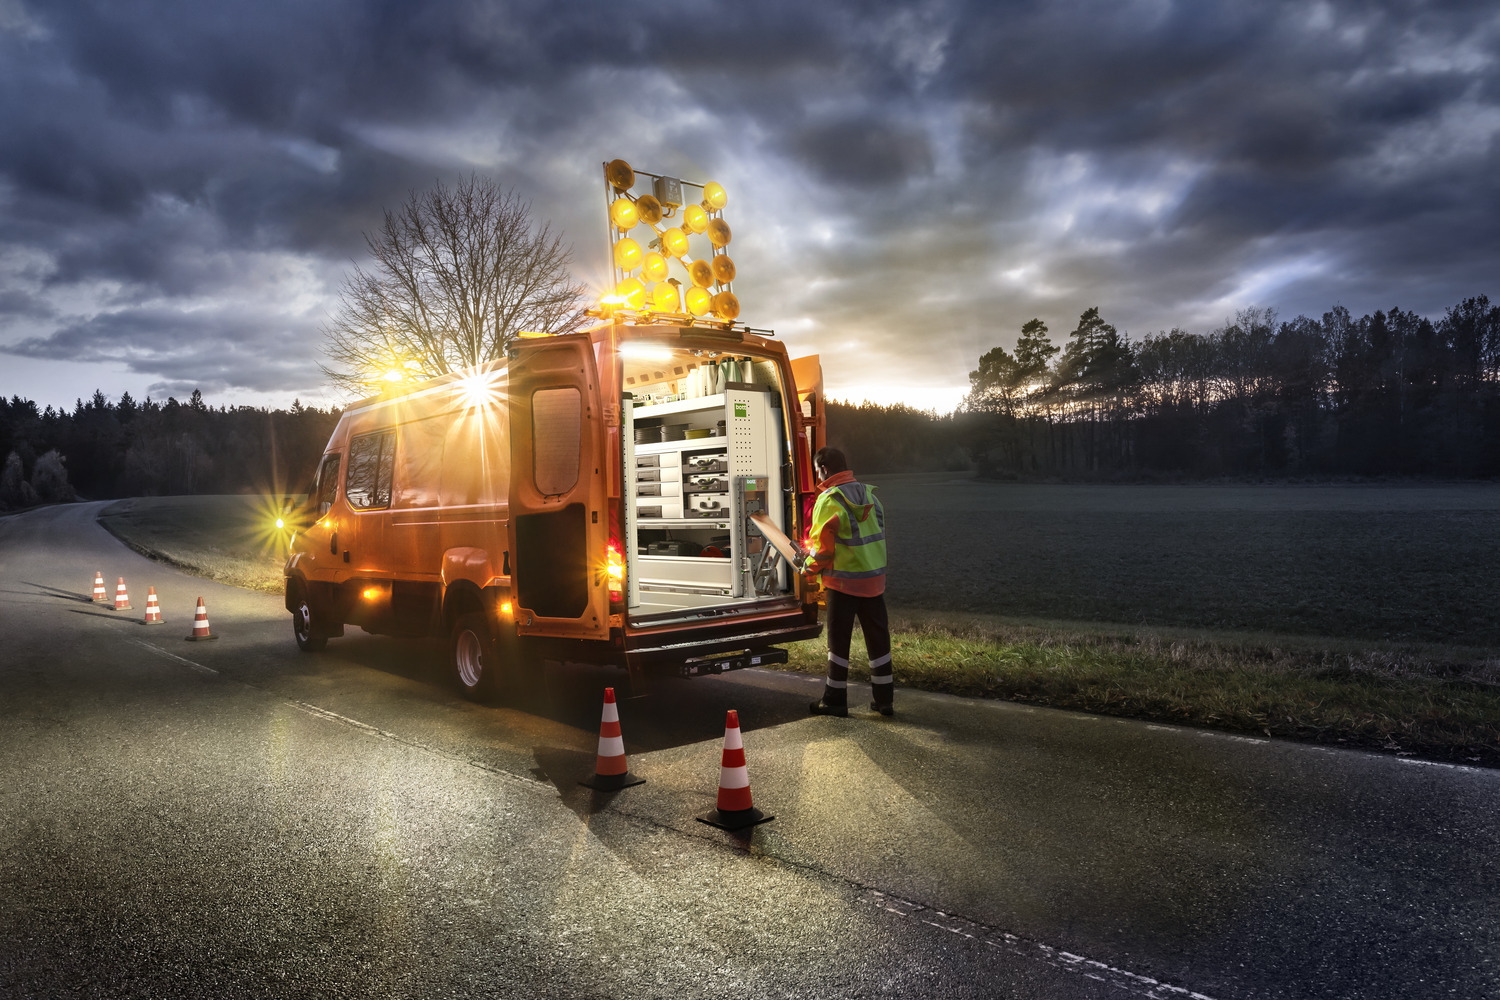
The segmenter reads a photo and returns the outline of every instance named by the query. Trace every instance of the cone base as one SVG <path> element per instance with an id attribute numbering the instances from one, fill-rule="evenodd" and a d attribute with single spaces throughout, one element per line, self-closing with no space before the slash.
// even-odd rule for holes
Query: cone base
<path id="1" fill-rule="evenodd" d="M 166 623 L 161 619 L 156 619 L 154 620 L 144 620 L 141 624 L 148 625 L 160 625 Z"/>
<path id="2" fill-rule="evenodd" d="M 211 634 L 202 636 L 192 635 L 185 637 L 185 641 L 201 641 L 214 640 L 219 637 L 216 635 Z"/>
<path id="3" fill-rule="evenodd" d="M 752 807 L 744 810 L 725 811 L 715 808 L 709 812 L 696 817 L 697 821 L 728 831 L 735 831 L 771 821 L 776 817 L 763 813 L 760 809 Z"/>
<path id="4" fill-rule="evenodd" d="M 133 605 L 127 603 L 123 605 L 113 605 L 112 610 L 120 611 L 129 610 L 134 610 Z"/>
<path id="5" fill-rule="evenodd" d="M 580 781 L 579 784 L 600 791 L 613 791 L 645 783 L 645 779 L 628 772 L 614 775 L 602 775 L 597 773 L 586 779 Z"/>

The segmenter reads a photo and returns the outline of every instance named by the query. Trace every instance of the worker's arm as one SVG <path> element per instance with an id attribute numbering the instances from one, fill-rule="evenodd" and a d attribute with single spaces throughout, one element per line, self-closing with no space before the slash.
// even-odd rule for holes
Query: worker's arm
<path id="1" fill-rule="evenodd" d="M 815 522 L 809 535 L 807 551 L 799 568 L 804 575 L 816 576 L 832 565 L 838 532 L 840 512 L 835 506 L 821 522 Z"/>

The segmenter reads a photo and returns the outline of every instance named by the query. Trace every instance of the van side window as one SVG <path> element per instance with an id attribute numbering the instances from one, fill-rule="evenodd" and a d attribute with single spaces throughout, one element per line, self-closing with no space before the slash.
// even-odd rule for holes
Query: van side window
<path id="1" fill-rule="evenodd" d="M 390 504 L 394 456 L 395 431 L 383 431 L 352 438 L 349 451 L 350 461 L 346 477 L 345 496 L 351 508 L 366 510 L 387 508 Z"/>
<path id="2" fill-rule="evenodd" d="M 336 497 L 341 455 L 334 454 L 325 457 L 319 469 L 315 490 L 318 506 L 318 516 L 322 516 L 328 512 Z"/>
<path id="3" fill-rule="evenodd" d="M 535 390 L 532 396 L 532 422 L 535 489 L 545 495 L 558 495 L 568 493 L 578 483 L 581 454 L 582 416 L 580 391 L 574 387 Z"/>

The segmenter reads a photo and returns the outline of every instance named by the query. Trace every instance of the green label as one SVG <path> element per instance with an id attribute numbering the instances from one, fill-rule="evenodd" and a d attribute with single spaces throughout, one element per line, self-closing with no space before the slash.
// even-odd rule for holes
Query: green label
<path id="1" fill-rule="evenodd" d="M 748 403 L 743 401 L 736 401 L 734 404 L 734 416 L 737 418 L 748 418 Z"/>

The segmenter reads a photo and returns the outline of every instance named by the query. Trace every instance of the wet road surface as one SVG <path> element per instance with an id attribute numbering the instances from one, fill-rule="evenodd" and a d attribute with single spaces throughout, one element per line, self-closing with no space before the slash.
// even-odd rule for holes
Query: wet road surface
<path id="1" fill-rule="evenodd" d="M 296 651 L 281 601 L 188 577 L 129 552 L 94 523 L 95 504 L 0 518 L 0 996 L 574 996 L 1295 997 L 1500 996 L 1500 773 L 899 690 L 897 717 L 808 718 L 813 679 L 761 671 L 664 684 L 630 697 L 621 673 L 570 668 L 553 672 L 500 708 L 464 703 L 444 683 L 442 644 L 350 634 L 315 656 Z M 740 712 L 755 803 L 777 819 L 737 837 L 694 821 L 714 804 L 725 708 Z M 629 765 L 647 784 L 606 796 L 576 784 L 592 771 L 603 686 L 617 685 Z M 135 611 L 114 613 L 85 600 L 96 570 L 128 580 Z M 196 596 L 204 596 L 217 642 L 186 643 Z M 141 625 L 147 585 L 157 589 L 167 624 Z"/>

